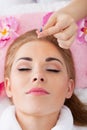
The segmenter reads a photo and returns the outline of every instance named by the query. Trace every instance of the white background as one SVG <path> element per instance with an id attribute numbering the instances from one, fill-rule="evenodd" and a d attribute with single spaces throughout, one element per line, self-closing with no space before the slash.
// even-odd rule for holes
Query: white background
<path id="1" fill-rule="evenodd" d="M 3 9 L 16 5 L 21 4 L 34 3 L 36 2 L 41 3 L 49 2 L 53 2 L 57 1 L 55 2 L 62 1 L 70 1 L 68 0 L 0 0 L 0 11 L 4 11 L 3 10 Z M 0 12 L 0 13 L 1 13 L 2 12 Z"/>

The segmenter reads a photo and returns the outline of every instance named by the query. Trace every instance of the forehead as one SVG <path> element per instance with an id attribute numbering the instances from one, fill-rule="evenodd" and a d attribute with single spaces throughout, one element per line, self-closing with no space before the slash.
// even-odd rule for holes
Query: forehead
<path id="1" fill-rule="evenodd" d="M 36 58 L 40 57 L 44 58 L 43 57 L 53 56 L 56 57 L 60 57 L 63 61 L 63 59 L 58 49 L 53 43 L 46 41 L 41 41 L 43 40 L 39 41 L 40 40 L 36 41 L 31 41 L 21 46 L 17 52 L 15 58 L 19 58 L 23 56 L 24 58 L 24 56 L 35 57 L 33 58 L 37 57 Z"/>

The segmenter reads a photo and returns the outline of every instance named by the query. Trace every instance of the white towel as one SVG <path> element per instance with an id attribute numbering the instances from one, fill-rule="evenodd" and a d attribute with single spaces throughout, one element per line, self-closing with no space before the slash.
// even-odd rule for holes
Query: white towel
<path id="1" fill-rule="evenodd" d="M 67 106 L 63 106 L 60 113 L 59 120 L 58 119 L 56 126 L 51 130 L 72 130 L 73 128 L 73 118 L 72 114 L 70 110 Z"/>
<path id="2" fill-rule="evenodd" d="M 9 106 L 3 113 L 0 119 L 0 130 L 22 130 L 22 129 L 18 123 L 15 116 L 15 107 L 13 106 Z M 63 106 L 60 113 L 59 119 L 56 124 L 56 126 L 51 129 L 53 130 L 72 130 L 73 126 L 73 118 L 71 112 L 68 107 L 64 106 Z"/>
<path id="3" fill-rule="evenodd" d="M 9 106 L 3 113 L 1 116 L 0 121 L 0 130 L 22 130 L 17 121 L 15 115 L 15 107 L 13 106 Z"/>

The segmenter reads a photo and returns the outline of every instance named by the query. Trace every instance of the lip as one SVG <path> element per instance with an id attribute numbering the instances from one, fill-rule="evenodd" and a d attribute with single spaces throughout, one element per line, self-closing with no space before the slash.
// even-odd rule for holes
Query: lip
<path id="1" fill-rule="evenodd" d="M 26 92 L 26 94 L 41 95 L 46 95 L 51 94 L 49 92 L 42 88 L 33 88 Z"/>

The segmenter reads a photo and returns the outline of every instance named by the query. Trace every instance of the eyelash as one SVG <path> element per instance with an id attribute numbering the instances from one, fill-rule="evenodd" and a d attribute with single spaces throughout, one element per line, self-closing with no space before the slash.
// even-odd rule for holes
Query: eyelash
<path id="1" fill-rule="evenodd" d="M 32 69 L 28 68 L 20 68 L 17 70 L 22 71 L 30 71 Z"/>
<path id="2" fill-rule="evenodd" d="M 47 69 L 47 71 L 53 72 L 57 73 L 61 71 L 60 70 L 52 69 Z"/>
<path id="3" fill-rule="evenodd" d="M 57 73 L 61 71 L 60 70 L 54 69 L 46 69 L 46 71 Z M 22 71 L 29 71 L 33 69 L 28 68 L 21 68 L 17 70 Z"/>

